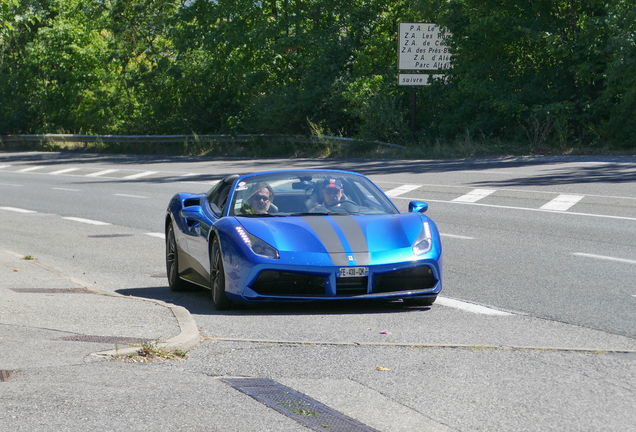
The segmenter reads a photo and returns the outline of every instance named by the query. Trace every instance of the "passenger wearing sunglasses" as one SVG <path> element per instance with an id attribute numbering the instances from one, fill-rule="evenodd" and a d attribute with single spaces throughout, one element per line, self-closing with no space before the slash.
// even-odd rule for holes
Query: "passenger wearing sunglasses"
<path id="1" fill-rule="evenodd" d="M 253 192 L 249 198 L 248 202 L 252 209 L 258 214 L 266 214 L 270 208 L 274 198 L 274 192 L 272 188 L 268 184 L 264 183 L 260 183 L 254 187 Z"/>

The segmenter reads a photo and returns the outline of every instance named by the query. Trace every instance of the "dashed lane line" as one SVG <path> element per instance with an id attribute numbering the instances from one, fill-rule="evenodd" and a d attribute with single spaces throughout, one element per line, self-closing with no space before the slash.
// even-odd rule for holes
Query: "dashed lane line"
<path id="1" fill-rule="evenodd" d="M 165 240 L 165 234 L 163 233 L 146 233 L 146 235 L 163 239 Z"/>
<path id="2" fill-rule="evenodd" d="M 82 191 L 80 189 L 64 188 L 56 187 L 51 189 L 55 190 L 68 191 L 78 192 Z"/>
<path id="3" fill-rule="evenodd" d="M 496 192 L 496 190 L 492 189 L 476 189 L 466 194 L 452 200 L 455 202 L 474 203 Z"/>
<path id="4" fill-rule="evenodd" d="M 440 233 L 440 236 L 445 237 L 460 239 L 467 240 L 474 240 L 475 238 L 473 237 L 457 235 L 448 234 Z"/>
<path id="5" fill-rule="evenodd" d="M 598 255 L 585 253 L 581 253 L 575 252 L 576 253 L 572 253 L 572 255 L 577 256 L 595 259 L 599 260 L 603 260 L 623 263 L 630 264 L 636 264 L 636 260 L 632 260 L 628 259 L 613 257 Z"/>
<path id="6" fill-rule="evenodd" d="M 484 315 L 497 316 L 513 316 L 513 314 L 511 313 L 472 303 L 465 302 L 448 298 L 438 296 L 435 303 L 443 306 L 462 310 L 467 312 Z"/>
<path id="7" fill-rule="evenodd" d="M 35 211 L 25 209 L 10 207 L 0 207 L 1 210 L 12 211 L 12 212 L 23 213 L 38 213 Z"/>
<path id="8" fill-rule="evenodd" d="M 569 195 L 563 194 L 558 196 L 549 202 L 539 208 L 543 210 L 562 211 L 566 211 L 577 203 L 585 197 L 581 195 Z"/>
<path id="9" fill-rule="evenodd" d="M 0 169 L 2 169 L 10 167 L 12 165 L 0 165 Z"/>
<path id="10" fill-rule="evenodd" d="M 115 196 L 131 198 L 135 198 L 146 199 L 150 197 L 145 196 L 132 195 L 126 194 L 119 194 L 115 193 L 117 194 L 112 194 Z"/>
<path id="11" fill-rule="evenodd" d="M 97 221 L 88 219 L 73 217 L 63 217 L 62 219 L 79 222 L 88 224 L 101 226 L 112 225 L 112 224 L 105 222 Z"/>

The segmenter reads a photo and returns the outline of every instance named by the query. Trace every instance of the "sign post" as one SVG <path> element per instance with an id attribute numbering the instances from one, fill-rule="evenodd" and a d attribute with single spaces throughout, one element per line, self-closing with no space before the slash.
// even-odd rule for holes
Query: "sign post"
<path id="1" fill-rule="evenodd" d="M 431 23 L 399 23 L 398 52 L 398 71 L 441 71 L 451 68 L 451 53 L 445 40 L 446 36 L 437 24 Z M 429 78 L 442 78 L 443 74 L 398 73 L 398 86 L 412 86 L 412 134 L 415 141 L 416 121 L 416 87 L 430 85 Z"/>

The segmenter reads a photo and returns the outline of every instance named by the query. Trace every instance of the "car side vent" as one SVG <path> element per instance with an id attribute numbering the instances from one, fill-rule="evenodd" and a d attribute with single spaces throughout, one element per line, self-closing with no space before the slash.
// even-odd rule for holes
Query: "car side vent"
<path id="1" fill-rule="evenodd" d="M 187 207 L 200 205 L 200 200 L 198 199 L 186 199 L 183 203 L 184 208 Z"/>

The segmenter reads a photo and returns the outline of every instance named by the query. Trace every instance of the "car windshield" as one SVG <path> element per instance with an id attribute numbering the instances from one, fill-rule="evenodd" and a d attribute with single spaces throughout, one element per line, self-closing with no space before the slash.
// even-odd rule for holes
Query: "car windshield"
<path id="1" fill-rule="evenodd" d="M 377 214 L 398 214 L 397 210 L 381 191 L 365 177 L 341 172 L 331 172 L 325 171 L 307 172 L 298 172 L 274 173 L 250 176 L 236 183 L 229 214 L 235 216 L 255 217 L 298 216 L 302 215 Z"/>

